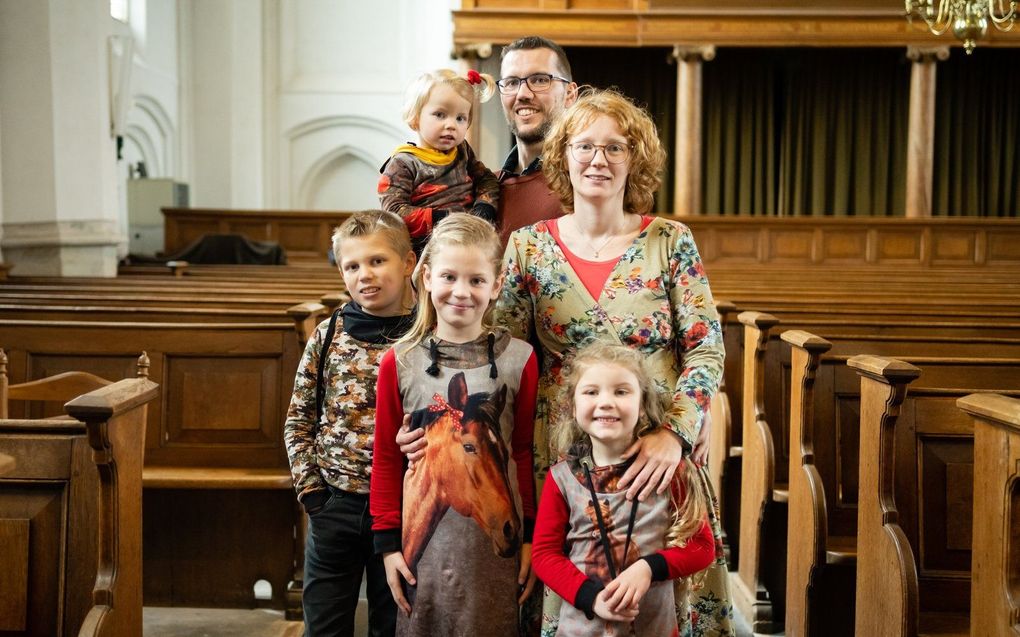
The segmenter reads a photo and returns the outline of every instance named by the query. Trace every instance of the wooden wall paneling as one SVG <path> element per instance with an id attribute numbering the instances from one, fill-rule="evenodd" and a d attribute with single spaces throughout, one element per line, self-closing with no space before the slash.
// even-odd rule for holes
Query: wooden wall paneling
<path id="1" fill-rule="evenodd" d="M 987 250 L 985 262 L 990 265 L 1020 265 L 1020 229 L 1011 229 L 1003 231 L 994 231 L 989 228 L 986 232 Z"/>

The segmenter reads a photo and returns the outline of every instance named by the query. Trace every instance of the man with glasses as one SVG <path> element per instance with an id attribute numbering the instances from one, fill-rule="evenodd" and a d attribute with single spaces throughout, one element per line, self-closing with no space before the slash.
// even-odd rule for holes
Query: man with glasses
<path id="1" fill-rule="evenodd" d="M 570 65 L 562 48 L 550 40 L 537 36 L 529 36 L 517 40 L 504 47 L 501 56 L 501 79 L 497 82 L 505 115 L 516 143 L 497 175 L 500 183 L 499 231 L 504 244 L 512 231 L 542 220 L 558 217 L 563 213 L 558 200 L 549 190 L 540 166 L 542 144 L 555 122 L 577 97 L 577 84 L 572 81 Z"/>

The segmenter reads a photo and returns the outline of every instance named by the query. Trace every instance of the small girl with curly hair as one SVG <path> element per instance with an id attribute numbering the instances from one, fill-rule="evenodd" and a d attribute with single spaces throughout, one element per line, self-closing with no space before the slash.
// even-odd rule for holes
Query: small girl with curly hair
<path id="1" fill-rule="evenodd" d="M 633 635 L 658 637 L 679 634 L 676 607 L 687 608 L 687 599 L 675 600 L 673 580 L 689 576 L 711 565 L 715 556 L 715 540 L 707 519 L 708 498 L 690 460 L 683 461 L 673 476 L 670 492 L 628 501 L 619 482 L 629 464 L 621 456 L 638 438 L 661 427 L 666 418 L 663 400 L 645 366 L 641 353 L 622 345 L 595 343 L 578 352 L 566 374 L 564 422 L 554 429 L 551 442 L 563 459 L 550 469 L 545 481 L 534 532 L 533 566 L 538 577 L 564 601 L 558 618 L 547 618 L 542 634 L 585 636 Z"/>
<path id="2" fill-rule="evenodd" d="M 383 165 L 377 189 L 382 209 L 401 215 L 407 225 L 415 252 L 419 257 L 433 226 L 451 212 L 469 212 L 490 222 L 495 223 L 499 189 L 496 177 L 476 157 L 465 137 L 472 120 L 474 101 L 486 102 L 495 92 L 495 80 L 489 75 L 470 70 L 464 77 L 447 68 L 420 75 L 408 88 L 403 109 L 404 120 L 412 130 L 418 133 L 418 144 L 409 142 L 398 147 Z"/>

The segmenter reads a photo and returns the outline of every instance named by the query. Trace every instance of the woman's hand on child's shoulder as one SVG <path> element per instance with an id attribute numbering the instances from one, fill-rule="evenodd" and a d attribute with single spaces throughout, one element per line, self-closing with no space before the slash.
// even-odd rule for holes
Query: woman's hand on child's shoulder
<path id="1" fill-rule="evenodd" d="M 640 559 L 625 570 L 606 586 L 603 592 L 606 596 L 605 601 L 610 610 L 621 614 L 632 609 L 636 615 L 639 603 L 649 589 L 652 578 L 651 568 L 647 561 Z"/>

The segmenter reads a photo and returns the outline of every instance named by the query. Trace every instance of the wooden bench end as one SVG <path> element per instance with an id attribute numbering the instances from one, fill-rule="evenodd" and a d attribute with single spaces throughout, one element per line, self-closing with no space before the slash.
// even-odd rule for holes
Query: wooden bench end
<path id="1" fill-rule="evenodd" d="M 956 404 L 958 408 L 971 415 L 997 421 L 1020 430 L 1020 400 L 993 393 L 975 393 L 957 399 Z"/>
<path id="2" fill-rule="evenodd" d="M 857 355 L 847 360 L 847 365 L 857 370 L 859 374 L 886 382 L 897 383 L 909 382 L 920 376 L 920 369 L 910 364 L 897 359 L 870 355 Z"/>
<path id="3" fill-rule="evenodd" d="M 795 346 L 813 353 L 823 353 L 828 351 L 832 347 L 832 343 L 825 339 L 803 330 L 787 330 L 780 335 L 782 340 Z"/>
<path id="4" fill-rule="evenodd" d="M 739 314 L 737 318 L 741 324 L 757 327 L 760 329 L 768 329 L 780 323 L 779 319 L 772 315 L 767 313 L 754 311 L 744 311 Z"/>

